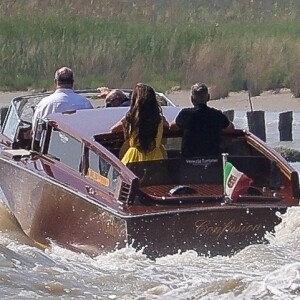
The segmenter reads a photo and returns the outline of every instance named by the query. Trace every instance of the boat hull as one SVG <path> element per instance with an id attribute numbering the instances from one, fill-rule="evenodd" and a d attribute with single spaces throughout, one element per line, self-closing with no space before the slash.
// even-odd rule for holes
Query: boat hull
<path id="1" fill-rule="evenodd" d="M 211 255 L 230 255 L 250 244 L 262 243 L 266 232 L 274 230 L 274 226 L 281 222 L 276 212 L 284 213 L 287 208 L 283 206 L 256 204 L 249 205 L 243 204 L 217 205 L 205 206 L 199 203 L 196 207 L 182 205 L 180 211 L 170 205 L 155 213 L 134 214 L 124 208 L 123 214 L 103 206 L 82 194 L 56 182 L 11 162 L 0 159 L 2 172 L 1 171 L 2 192 L 4 200 L 20 224 L 24 232 L 33 240 L 44 244 L 57 243 L 77 251 L 82 251 L 90 255 L 95 255 L 124 247 L 129 244 L 138 249 L 142 249 L 147 256 L 153 258 L 194 249 L 198 254 Z"/>
<path id="2" fill-rule="evenodd" d="M 177 213 L 145 217 L 134 220 L 128 221 L 128 234 L 131 238 L 135 247 L 139 249 L 143 248 L 145 253 L 150 257 L 157 257 L 189 250 L 194 250 L 199 254 L 211 256 L 220 255 L 231 255 L 249 245 L 267 242 L 265 236 L 266 232 L 273 232 L 274 228 L 281 220 L 276 212 L 285 213 L 286 207 L 272 207 L 274 208 L 260 206 L 256 207 L 245 207 L 228 205 L 227 207 L 200 209 L 183 213 Z"/>
<path id="3" fill-rule="evenodd" d="M 115 214 L 89 199 L 79 192 L 75 191 L 44 176 L 40 176 L 35 173 L 28 170 L 8 161 L 0 160 L 1 168 L 2 171 L 0 177 L 2 189 L 1 193 L 4 201 L 19 223 L 22 229 L 30 238 L 39 243 L 47 245 L 52 242 L 64 245 L 69 248 L 76 249 L 92 255 L 97 254 L 102 251 L 111 251 L 126 244 L 126 222 Z"/>
<path id="4" fill-rule="evenodd" d="M 230 255 L 250 244 L 265 242 L 265 233 L 272 230 L 281 221 L 277 212 L 284 213 L 288 207 L 299 205 L 299 173 L 280 155 L 252 133 L 236 129 L 220 135 L 220 151 L 222 155 L 185 158 L 181 154 L 183 131 L 163 129 L 163 142 L 167 155 L 164 159 L 132 162 L 124 166 L 119 158 L 126 145 L 123 132 L 111 132 L 111 128 L 129 111 L 127 107 L 84 109 L 53 113 L 32 125 L 33 107 L 50 92 L 16 97 L 12 101 L 0 131 L 0 195 L 24 231 L 31 239 L 46 245 L 57 243 L 71 249 L 93 255 L 131 245 L 137 249 L 141 249 L 152 258 L 189 250 L 194 250 L 203 255 Z M 231 194 L 227 191 L 224 196 L 224 168 L 228 162 L 251 181 L 237 189 L 236 203 L 223 204 L 225 197 L 228 202 Z M 181 110 L 165 98 L 167 106 L 162 108 L 162 113 L 168 122 L 172 122 Z M 100 96 L 96 90 L 75 91 L 92 100 Z M 232 173 L 226 187 L 232 188 L 238 177 Z"/>

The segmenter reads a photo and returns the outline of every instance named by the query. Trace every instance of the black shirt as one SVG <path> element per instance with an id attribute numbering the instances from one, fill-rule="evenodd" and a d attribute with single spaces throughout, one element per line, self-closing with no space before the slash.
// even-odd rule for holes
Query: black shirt
<path id="1" fill-rule="evenodd" d="M 178 127 L 183 130 L 182 145 L 182 157 L 213 156 L 220 154 L 220 136 L 222 129 L 228 127 L 230 123 L 227 117 L 219 110 L 209 107 L 205 104 L 200 104 L 199 106 L 191 108 L 185 108 L 181 110 L 175 120 Z"/>

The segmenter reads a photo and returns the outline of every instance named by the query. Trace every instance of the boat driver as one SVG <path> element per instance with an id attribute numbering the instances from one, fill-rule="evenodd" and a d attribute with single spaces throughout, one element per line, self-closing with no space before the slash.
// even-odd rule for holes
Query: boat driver
<path id="1" fill-rule="evenodd" d="M 56 70 L 54 78 L 55 88 L 55 92 L 41 100 L 36 107 L 33 117 L 32 122 L 33 127 L 35 127 L 37 122 L 38 118 L 44 118 L 48 115 L 57 112 L 64 112 L 70 110 L 90 109 L 94 107 L 89 100 L 83 96 L 76 93 L 73 89 L 74 80 L 74 76 L 73 71 L 67 67 L 63 67 Z"/>
<path id="2" fill-rule="evenodd" d="M 184 108 L 180 111 L 175 120 L 171 123 L 170 128 L 172 130 L 183 130 L 181 150 L 183 157 L 187 158 L 203 156 L 215 156 L 221 154 L 220 145 L 220 138 L 221 132 L 228 131 L 232 131 L 234 127 L 233 123 L 219 110 L 209 107 L 207 104 L 210 98 L 208 91 L 208 87 L 203 83 L 196 83 L 191 88 L 191 101 L 194 107 L 188 108 Z"/>
<path id="3" fill-rule="evenodd" d="M 78 94 L 73 90 L 74 76 L 73 71 L 67 67 L 63 67 L 55 71 L 54 81 L 55 85 L 55 92 L 48 96 L 43 98 L 36 107 L 32 120 L 32 134 L 34 138 L 33 145 L 33 149 L 38 150 L 39 148 L 39 143 L 41 139 L 42 133 L 39 129 L 37 122 L 40 119 L 46 118 L 49 114 L 83 109 L 92 109 L 93 106 L 89 100 L 83 96 Z"/>

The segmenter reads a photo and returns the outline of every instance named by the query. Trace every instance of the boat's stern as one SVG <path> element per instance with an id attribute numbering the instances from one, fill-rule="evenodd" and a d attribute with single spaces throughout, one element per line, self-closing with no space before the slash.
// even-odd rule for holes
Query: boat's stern
<path id="1" fill-rule="evenodd" d="M 143 249 L 144 253 L 153 258 L 190 250 L 194 250 L 200 255 L 230 255 L 252 244 L 262 243 L 266 241 L 265 236 L 266 232 L 272 232 L 275 226 L 280 223 L 281 219 L 276 212 L 284 213 L 286 209 L 285 207 L 258 205 L 250 208 L 239 205 L 227 205 L 223 206 L 208 207 L 201 209 L 191 209 L 184 212 L 181 211 L 156 215 L 151 215 L 132 219 L 127 222 L 127 226 L 128 242 L 138 249 Z"/>

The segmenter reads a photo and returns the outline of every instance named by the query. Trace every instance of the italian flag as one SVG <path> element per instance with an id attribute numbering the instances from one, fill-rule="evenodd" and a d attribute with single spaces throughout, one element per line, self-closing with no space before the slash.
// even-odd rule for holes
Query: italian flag
<path id="1" fill-rule="evenodd" d="M 226 161 L 224 168 L 224 189 L 225 195 L 229 197 L 230 198 L 232 202 L 236 202 L 239 196 L 240 195 L 246 192 L 247 188 L 251 185 L 252 181 L 252 179 L 247 176 L 243 173 L 237 170 L 230 162 Z"/>

